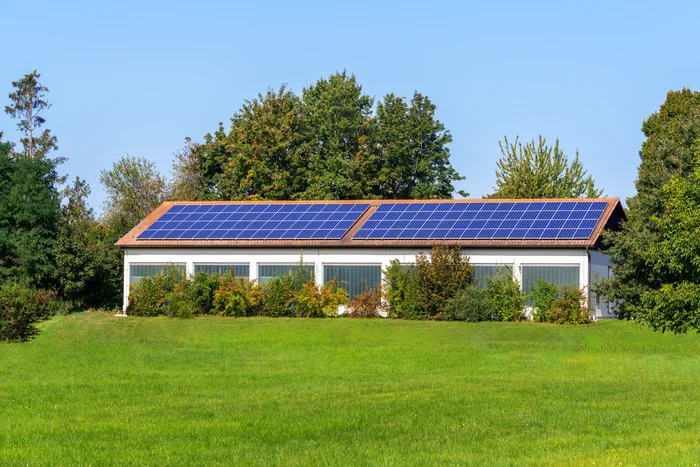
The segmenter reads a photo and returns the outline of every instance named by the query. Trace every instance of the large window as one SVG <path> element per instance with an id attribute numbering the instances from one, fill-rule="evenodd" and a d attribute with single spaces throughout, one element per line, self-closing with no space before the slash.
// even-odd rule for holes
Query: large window
<path id="1" fill-rule="evenodd" d="M 487 284 L 487 278 L 492 277 L 499 271 L 506 271 L 510 274 L 512 274 L 512 267 L 507 265 L 474 265 L 475 271 L 475 278 L 477 287 L 485 287 Z"/>
<path id="2" fill-rule="evenodd" d="M 578 265 L 543 266 L 537 265 L 522 265 L 522 290 L 528 297 L 531 290 L 538 280 L 542 279 L 550 283 L 562 286 L 572 286 L 579 287 L 579 282 L 580 274 Z M 528 305 L 531 304 L 528 298 Z"/>
<path id="3" fill-rule="evenodd" d="M 347 289 L 350 300 L 370 290 L 381 283 L 381 265 L 324 265 L 324 280 L 326 283 L 335 279 L 338 283 L 339 287 Z"/>
<path id="4" fill-rule="evenodd" d="M 298 265 L 298 263 L 288 264 L 262 264 L 258 265 L 258 283 L 266 283 L 275 277 L 291 273 Z M 312 263 L 305 263 L 304 266 L 307 270 L 312 278 L 315 276 L 315 265 Z"/>
<path id="5" fill-rule="evenodd" d="M 134 264 L 130 265 L 130 283 L 138 283 L 143 277 L 150 276 L 154 276 L 158 274 L 164 274 L 168 272 L 172 269 L 176 270 L 184 276 L 185 272 L 185 264 L 175 264 L 171 263 L 169 264 L 142 264 L 138 265 Z"/>
<path id="6" fill-rule="evenodd" d="M 194 269 L 195 274 L 202 272 L 209 274 L 215 274 L 222 275 L 231 272 L 236 277 L 242 277 L 248 279 L 250 275 L 250 268 L 249 264 L 195 264 Z"/>

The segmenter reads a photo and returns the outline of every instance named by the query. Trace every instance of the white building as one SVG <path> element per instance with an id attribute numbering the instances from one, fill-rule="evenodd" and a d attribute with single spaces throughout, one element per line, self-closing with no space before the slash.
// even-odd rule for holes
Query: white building
<path id="1" fill-rule="evenodd" d="M 413 263 L 417 254 L 426 253 L 435 245 L 459 245 L 472 263 L 481 282 L 499 266 L 511 267 L 525 293 L 539 279 L 567 286 L 575 285 L 588 290 L 594 278 L 608 278 L 612 269 L 608 256 L 602 252 L 601 234 L 604 229 L 617 230 L 625 215 L 618 198 L 599 199 L 519 200 L 460 200 L 245 202 L 165 202 L 116 243 L 124 252 L 124 309 L 127 304 L 130 287 L 144 276 L 175 266 L 192 275 L 199 271 L 223 271 L 233 268 L 234 274 L 262 282 L 287 271 L 299 262 L 301 256 L 319 284 L 337 278 L 353 296 L 381 282 L 382 272 L 394 258 L 405 264 Z M 613 316 L 608 306 L 591 295 L 591 303 L 596 319 Z"/>

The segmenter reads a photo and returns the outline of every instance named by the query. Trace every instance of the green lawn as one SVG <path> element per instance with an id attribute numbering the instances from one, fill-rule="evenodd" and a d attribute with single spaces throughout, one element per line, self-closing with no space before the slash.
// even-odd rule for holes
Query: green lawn
<path id="1" fill-rule="evenodd" d="M 0 465 L 164 465 L 258 464 L 273 465 L 427 465 L 431 464 L 556 465 L 692 465 L 700 462 L 700 335 L 677 336 L 650 332 L 630 322 L 603 322 L 581 327 L 510 323 L 460 323 L 333 319 L 224 319 L 117 318 L 103 313 L 82 313 L 41 323 L 42 334 L 28 344 L 0 344 Z"/>

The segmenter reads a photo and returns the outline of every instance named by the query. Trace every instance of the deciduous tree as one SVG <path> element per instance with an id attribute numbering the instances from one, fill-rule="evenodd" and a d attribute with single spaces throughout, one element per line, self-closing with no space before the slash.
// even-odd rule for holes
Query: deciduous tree
<path id="1" fill-rule="evenodd" d="M 108 196 L 104 205 L 104 218 L 106 226 L 114 233 L 123 235 L 135 226 L 167 198 L 167 187 L 165 178 L 157 171 L 154 163 L 144 158 L 127 156 L 114 163 L 111 169 L 101 171 L 100 179 Z"/>

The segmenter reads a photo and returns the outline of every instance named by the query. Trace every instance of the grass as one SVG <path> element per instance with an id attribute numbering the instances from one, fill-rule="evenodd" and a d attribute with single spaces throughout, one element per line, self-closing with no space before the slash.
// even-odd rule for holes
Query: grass
<path id="1" fill-rule="evenodd" d="M 230 464 L 292 465 L 646 465 L 691 465 L 700 461 L 700 338 L 696 335 L 664 335 L 624 322 L 603 322 L 578 327 L 520 323 L 456 323 L 334 319 L 318 320 L 198 318 L 190 321 L 162 318 L 117 318 L 101 313 L 81 313 L 41 323 L 42 334 L 28 344 L 0 344 L 0 464 L 5 465 L 197 465 Z"/>

